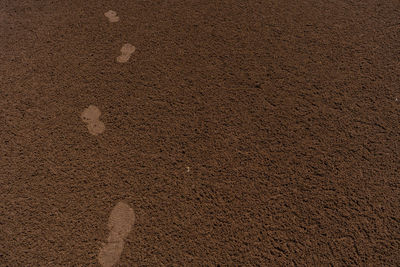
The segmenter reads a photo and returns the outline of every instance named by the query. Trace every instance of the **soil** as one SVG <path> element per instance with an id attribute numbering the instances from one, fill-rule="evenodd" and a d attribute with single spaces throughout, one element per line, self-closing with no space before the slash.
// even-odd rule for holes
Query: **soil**
<path id="1" fill-rule="evenodd" d="M 97 255 L 110 233 L 108 223 L 111 211 L 121 200 L 134 210 L 135 222 L 126 238 L 117 266 L 400 266 L 400 2 L 396 0 L 345 0 L 341 1 L 295 0 L 196 1 L 192 0 L 102 0 L 72 1 L 1 0 L 0 8 L 0 266 L 100 266 Z M 103 129 L 92 135 L 80 114 L 91 105 L 98 108 Z M 135 51 L 122 63 L 116 60 L 125 44 L 134 45 Z M 114 10 L 119 18 L 111 22 L 103 13 Z"/>

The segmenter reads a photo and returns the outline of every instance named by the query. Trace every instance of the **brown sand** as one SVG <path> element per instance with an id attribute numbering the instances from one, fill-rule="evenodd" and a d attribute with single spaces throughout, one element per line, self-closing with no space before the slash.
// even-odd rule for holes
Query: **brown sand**
<path id="1" fill-rule="evenodd" d="M 107 0 L 71 1 L 1 0 L 0 5 L 0 141 L 0 266 L 100 266 L 97 255 L 110 234 L 108 223 L 112 209 L 122 200 L 135 212 L 135 222 L 126 238 L 117 266 L 400 266 L 400 260 L 400 4 L 399 0 L 329 1 L 305 0 L 227 1 L 187 1 Z M 90 134 L 80 115 L 89 105 L 98 106 L 106 130 L 98 135 Z M 122 45 L 131 43 L 137 49 L 125 64 L 116 63 Z M 112 24 L 103 13 L 114 10 L 121 20 Z"/>

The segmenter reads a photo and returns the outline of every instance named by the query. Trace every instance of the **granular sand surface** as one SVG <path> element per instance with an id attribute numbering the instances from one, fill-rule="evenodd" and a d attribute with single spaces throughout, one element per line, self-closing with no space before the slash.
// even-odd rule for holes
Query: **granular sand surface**
<path id="1" fill-rule="evenodd" d="M 0 266 L 345 266 L 400 266 L 400 2 L 396 0 L 345 0 L 341 1 L 293 0 L 196 1 L 192 0 L 105 0 L 71 1 L 1 0 L 0 9 Z M 89 117 L 82 118 L 82 113 L 90 107 Z"/>

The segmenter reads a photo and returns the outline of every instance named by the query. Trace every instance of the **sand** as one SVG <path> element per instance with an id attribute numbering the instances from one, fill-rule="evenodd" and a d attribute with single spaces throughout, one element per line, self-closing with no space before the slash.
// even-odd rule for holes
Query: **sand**
<path id="1" fill-rule="evenodd" d="M 400 102 L 399 31 L 399 1 L 340 1 L 227 1 L 110 1 L 65 1 L 3 0 L 0 5 L 0 220 L 0 266 L 100 266 L 101 252 L 112 232 L 109 222 L 112 211 L 119 203 L 126 203 L 129 229 L 111 245 L 114 250 L 108 264 L 118 266 L 400 266 L 400 234 Z M 88 129 L 91 119 L 82 120 L 81 113 L 90 106 L 94 106 L 101 112 L 92 129 Z M 117 61 L 126 43 L 136 49 L 122 65 Z M 114 24 L 104 14 L 113 10 Z"/>

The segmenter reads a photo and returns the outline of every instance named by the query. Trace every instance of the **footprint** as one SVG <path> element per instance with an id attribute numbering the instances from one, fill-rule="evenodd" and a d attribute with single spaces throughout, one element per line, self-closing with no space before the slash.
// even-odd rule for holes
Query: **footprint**
<path id="1" fill-rule="evenodd" d="M 101 112 L 97 107 L 93 105 L 89 105 L 89 107 L 84 110 L 81 115 L 82 120 L 87 123 L 91 121 L 95 121 L 98 120 L 101 114 Z"/>
<path id="2" fill-rule="evenodd" d="M 94 105 L 90 105 L 89 107 L 84 110 L 81 114 L 81 118 L 86 124 L 87 122 L 87 127 L 89 131 L 89 133 L 93 135 L 97 135 L 103 133 L 105 129 L 105 127 L 104 123 L 99 120 L 100 114 L 101 116 L 101 111 L 95 106 Z"/>
<path id="3" fill-rule="evenodd" d="M 132 53 L 134 53 L 136 49 L 135 46 L 132 45 L 128 43 L 126 44 L 124 44 L 120 50 L 121 51 L 121 55 L 117 57 L 117 62 L 122 63 L 126 63 L 129 59 Z"/>
<path id="4" fill-rule="evenodd" d="M 118 17 L 116 12 L 111 10 L 110 10 L 105 13 L 103 14 L 108 18 L 109 22 L 117 22 L 119 21 L 119 17 Z"/>
<path id="5" fill-rule="evenodd" d="M 113 243 L 109 243 L 105 244 L 101 250 L 99 255 L 98 258 L 99 263 L 104 267 L 111 267 L 117 263 L 123 250 L 124 242 L 117 242 Z"/>
<path id="6" fill-rule="evenodd" d="M 124 244 L 124 240 L 128 235 L 135 221 L 135 216 L 134 212 L 130 206 L 120 201 L 113 209 L 111 212 L 108 223 L 108 227 L 110 231 L 107 241 L 100 250 L 98 257 L 99 263 L 104 267 L 110 267 L 117 263 L 120 257 L 123 250 Z"/>
<path id="7" fill-rule="evenodd" d="M 95 121 L 93 121 L 88 123 L 87 127 L 89 131 L 90 134 L 95 135 L 95 136 L 104 132 L 105 128 L 105 127 L 104 123 L 99 120 Z"/>

